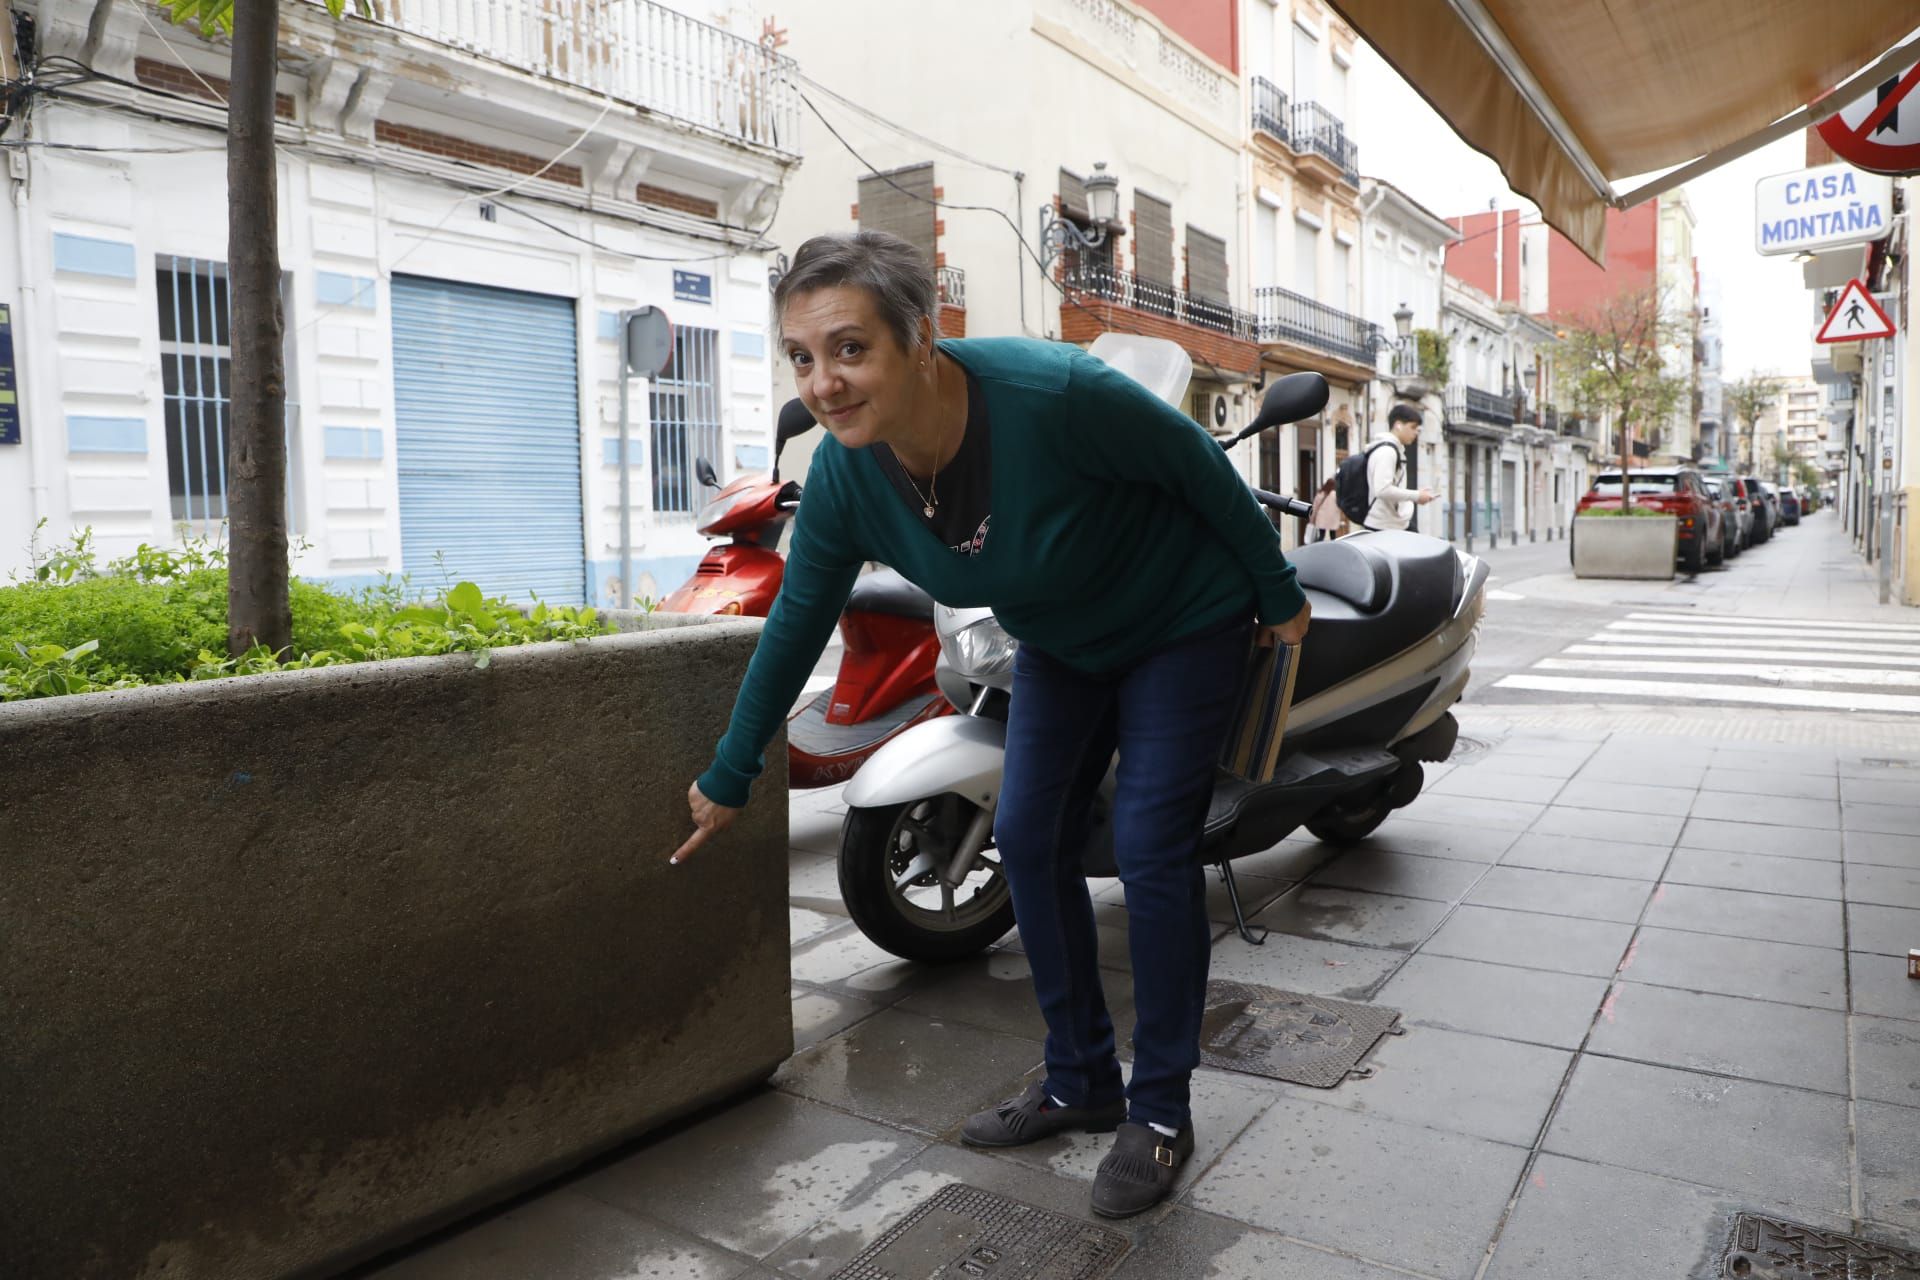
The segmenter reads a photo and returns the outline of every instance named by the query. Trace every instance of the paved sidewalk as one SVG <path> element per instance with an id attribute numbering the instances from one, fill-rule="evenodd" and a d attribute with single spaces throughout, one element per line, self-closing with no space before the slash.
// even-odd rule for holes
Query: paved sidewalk
<path id="1" fill-rule="evenodd" d="M 1551 558 L 1542 546 L 1503 547 L 1485 555 L 1502 588 L 1524 598 L 1598 604 L 1634 603 L 1663 608 L 1696 607 L 1700 612 L 1796 618 L 1827 616 L 1851 620 L 1920 621 L 1920 609 L 1879 604 L 1878 565 L 1869 566 L 1856 552 L 1834 509 L 1824 508 L 1722 566 L 1710 567 L 1695 576 L 1677 575 L 1670 583 L 1572 578 L 1565 542 L 1556 542 L 1557 555 Z"/>
<path id="2" fill-rule="evenodd" d="M 1707 1275 L 1733 1211 L 1750 1210 L 1920 1248 L 1920 983 L 1905 976 L 1905 951 L 1920 941 L 1920 741 L 1901 751 L 1585 732 L 1517 731 L 1433 771 L 1428 792 L 1363 845 L 1340 851 L 1300 838 L 1237 864 L 1250 908 L 1276 933 L 1260 948 L 1232 936 L 1216 891 L 1215 976 L 1387 1005 L 1403 1012 L 1407 1033 L 1374 1051 L 1375 1076 L 1324 1091 L 1204 1068 L 1194 1083 L 1199 1155 L 1175 1203 L 1120 1227 L 1134 1242 L 1119 1277 L 1541 1277 L 1568 1280 Z M 958 1146 L 955 1129 L 968 1112 L 1017 1090 L 1040 1061 L 1042 1030 L 1015 937 L 975 961 L 937 970 L 898 962 L 868 943 L 841 914 L 833 860 L 841 814 L 832 792 L 792 802 L 794 1007 L 801 1049 L 767 1088 L 630 1149 L 372 1272 L 387 1280 L 826 1277 L 940 1185 L 960 1181 L 1081 1218 L 1104 1139 L 1064 1138 L 993 1156 Z M 1117 885 L 1099 882 L 1112 996 L 1125 1026 L 1125 910 Z"/>

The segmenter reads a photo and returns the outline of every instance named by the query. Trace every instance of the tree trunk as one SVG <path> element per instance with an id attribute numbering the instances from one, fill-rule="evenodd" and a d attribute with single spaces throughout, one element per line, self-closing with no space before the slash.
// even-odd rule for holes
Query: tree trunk
<path id="1" fill-rule="evenodd" d="M 277 230 L 275 127 L 278 0 L 237 0 L 233 10 L 228 162 L 232 378 L 228 460 L 229 651 L 236 657 L 258 643 L 279 653 L 291 645 L 286 514 L 285 382 Z"/>

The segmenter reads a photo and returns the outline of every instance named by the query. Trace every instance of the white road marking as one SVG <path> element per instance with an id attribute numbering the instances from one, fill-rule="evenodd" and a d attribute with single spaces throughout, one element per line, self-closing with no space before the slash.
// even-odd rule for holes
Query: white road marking
<path id="1" fill-rule="evenodd" d="M 1679 649 L 1702 648 L 1718 652 L 1724 645 L 1753 645 L 1761 642 L 1759 637 L 1744 636 L 1698 639 L 1690 635 L 1669 635 L 1649 633 L 1600 632 L 1586 638 L 1584 643 L 1623 646 L 1658 646 Z M 1845 644 L 1847 652 L 1865 655 L 1920 655 L 1920 645 L 1849 640 L 1784 638 L 1768 636 L 1763 640 L 1767 648 L 1787 651 L 1804 650 L 1832 650 L 1838 644 Z"/>
<path id="2" fill-rule="evenodd" d="M 1721 626 L 1703 621 L 1699 623 L 1674 623 L 1618 621 L 1607 624 L 1607 629 L 1620 632 L 1684 635 L 1733 639 L 1749 638 L 1756 634 L 1782 634 L 1774 630 L 1758 632 L 1750 628 Z M 1869 642 L 1905 642 L 1905 636 L 1887 633 L 1865 633 L 1834 628 L 1818 624 L 1803 624 L 1786 633 L 1794 637 Z M 1915 637 L 1913 643 L 1920 646 L 1920 637 Z"/>
<path id="3" fill-rule="evenodd" d="M 1686 685 L 1671 681 L 1614 679 L 1593 677 L 1520 674 L 1505 676 L 1494 684 L 1496 688 L 1584 694 L 1594 696 L 1649 698 L 1664 702 L 1677 701 L 1718 702 L 1792 708 L 1894 712 L 1920 715 L 1920 696 L 1703 684 Z"/>
<path id="4" fill-rule="evenodd" d="M 803 686 L 802 697 L 809 699 L 819 693 L 834 687 L 837 682 L 837 676 L 815 676 L 809 678 Z"/>
<path id="5" fill-rule="evenodd" d="M 1498 589 L 1488 589 L 1485 594 L 1488 601 L 1520 601 L 1526 599 L 1525 595 Z"/>
<path id="6" fill-rule="evenodd" d="M 1842 620 L 1823 618 L 1784 618 L 1710 613 L 1634 612 L 1625 616 L 1634 621 L 1693 622 L 1697 624 L 1720 625 L 1750 624 L 1762 628 L 1776 628 L 1783 625 L 1796 626 L 1818 626 L 1827 628 L 1909 634 L 1920 638 L 1920 624 L 1907 624 L 1887 622 Z"/>
<path id="7" fill-rule="evenodd" d="M 1745 677 L 1787 684 L 1883 685 L 1897 687 L 1920 687 L 1920 672 L 1719 661 L 1696 661 L 1692 662 L 1574 658 L 1549 658 L 1533 664 L 1536 670 L 1583 671 L 1624 674 Z"/>
<path id="8" fill-rule="evenodd" d="M 1920 667 L 1920 654 L 1898 654 L 1841 652 L 1809 645 L 1810 651 L 1783 651 L 1771 646 L 1764 648 L 1729 647 L 1720 645 L 1647 646 L 1623 644 L 1576 644 L 1567 647 L 1562 653 L 1609 657 L 1637 656 L 1678 660 L 1689 658 L 1708 660 L 1744 659 L 1778 662 L 1783 659 L 1812 663 L 1845 663 L 1884 667 Z"/>

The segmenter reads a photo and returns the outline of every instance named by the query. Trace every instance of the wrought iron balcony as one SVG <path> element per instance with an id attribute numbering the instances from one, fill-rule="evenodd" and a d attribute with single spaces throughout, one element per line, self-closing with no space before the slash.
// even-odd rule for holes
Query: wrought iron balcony
<path id="1" fill-rule="evenodd" d="M 1291 128 L 1291 145 L 1298 154 L 1317 154 L 1334 164 L 1349 185 L 1358 186 L 1357 144 L 1348 139 L 1342 121 L 1318 102 L 1295 102 L 1292 107 Z"/>
<path id="2" fill-rule="evenodd" d="M 936 267 L 935 276 L 936 294 L 939 303 L 964 309 L 966 305 L 966 295 L 965 274 L 962 269 L 948 266 Z"/>
<path id="3" fill-rule="evenodd" d="M 584 0 L 386 0 L 367 8 L 372 21 L 540 77 L 555 80 L 703 128 L 737 141 L 793 156 L 800 155 L 800 107 L 793 60 L 751 41 L 684 15 L 651 0 L 589 3 Z"/>
<path id="4" fill-rule="evenodd" d="M 1098 264 L 1073 266 L 1065 272 L 1063 283 L 1070 293 L 1104 300 L 1245 341 L 1254 341 L 1255 317 L 1227 304 L 1189 295 L 1185 291 Z"/>
<path id="5" fill-rule="evenodd" d="M 1490 392 L 1468 385 L 1464 390 L 1464 405 L 1468 419 L 1499 425 L 1512 426 L 1516 419 L 1516 402 L 1514 397 Z"/>
<path id="6" fill-rule="evenodd" d="M 1377 326 L 1364 319 L 1280 287 L 1265 287 L 1254 290 L 1258 340 L 1264 342 L 1284 341 L 1366 365 L 1373 365 Z"/>
<path id="7" fill-rule="evenodd" d="M 1253 103 L 1252 110 L 1252 127 L 1284 143 L 1288 142 L 1290 135 L 1288 95 L 1271 81 L 1255 75 L 1251 81 Z"/>

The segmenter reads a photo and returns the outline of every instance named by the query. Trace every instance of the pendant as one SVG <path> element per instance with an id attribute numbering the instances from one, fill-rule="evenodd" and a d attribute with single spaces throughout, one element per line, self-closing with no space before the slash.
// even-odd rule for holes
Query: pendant
<path id="1" fill-rule="evenodd" d="M 925 518 L 930 519 L 935 515 L 935 508 L 931 505 L 925 505 L 923 511 Z"/>

